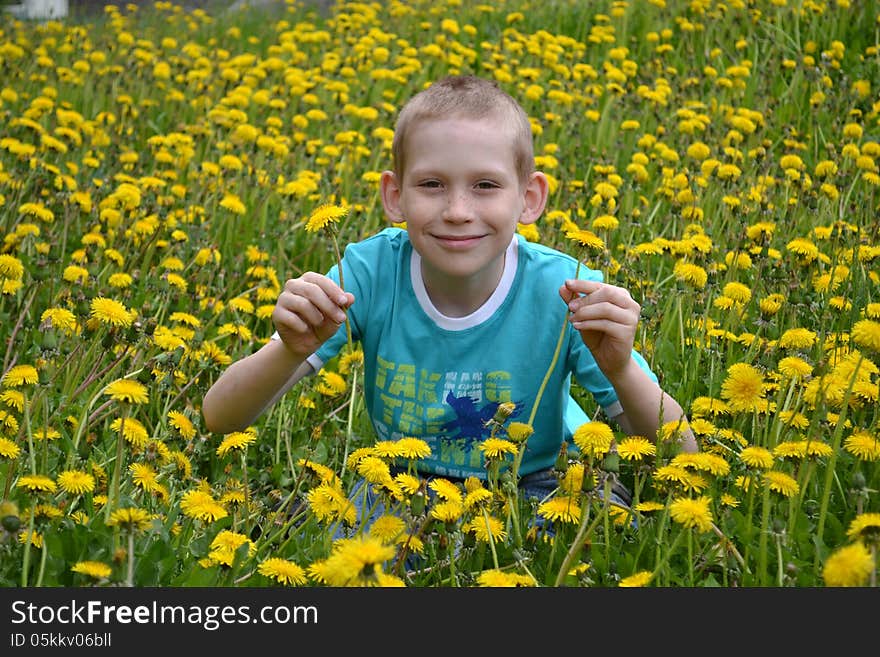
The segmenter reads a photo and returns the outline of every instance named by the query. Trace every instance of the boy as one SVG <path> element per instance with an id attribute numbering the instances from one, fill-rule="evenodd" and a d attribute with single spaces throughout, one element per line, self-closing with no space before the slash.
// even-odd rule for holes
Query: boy
<path id="1" fill-rule="evenodd" d="M 625 289 L 600 282 L 602 273 L 585 268 L 569 255 L 525 241 L 516 231 L 518 223 L 533 224 L 544 211 L 549 192 L 546 175 L 535 170 L 530 122 L 521 106 L 493 82 L 470 76 L 452 76 L 438 81 L 414 96 L 400 112 L 392 145 L 394 170 L 382 172 L 380 186 L 383 209 L 392 222 L 405 222 L 406 229 L 390 228 L 346 248 L 343 263 L 345 290 L 340 288 L 337 265 L 326 275 L 311 272 L 287 281 L 274 309 L 275 338 L 254 353 L 231 365 L 206 394 L 202 410 L 209 431 L 224 433 L 244 429 L 301 378 L 317 371 L 347 343 L 346 312 L 354 340 L 360 341 L 364 355 L 364 399 L 379 440 L 396 440 L 407 435 L 427 441 L 433 453 L 417 463 L 422 474 L 459 478 L 487 476 L 478 444 L 490 436 L 489 421 L 503 401 L 513 405 L 511 420 L 526 422 L 542 389 L 519 475 L 545 481 L 565 438 L 588 418 L 569 395 L 572 374 L 625 433 L 654 438 L 660 425 L 683 418 L 681 406 L 661 389 L 644 359 L 632 347 L 641 309 Z M 566 309 L 569 316 L 554 369 L 544 385 L 545 374 L 553 359 Z M 680 448 L 696 452 L 695 438 L 687 430 Z"/>

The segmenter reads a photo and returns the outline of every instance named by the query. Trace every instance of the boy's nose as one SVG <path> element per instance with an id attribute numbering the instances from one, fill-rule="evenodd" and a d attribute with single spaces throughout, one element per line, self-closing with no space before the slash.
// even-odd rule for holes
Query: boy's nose
<path id="1" fill-rule="evenodd" d="M 446 208 L 444 214 L 445 219 L 451 221 L 470 221 L 473 217 L 473 213 L 470 201 L 465 193 L 451 192 L 447 198 Z"/>

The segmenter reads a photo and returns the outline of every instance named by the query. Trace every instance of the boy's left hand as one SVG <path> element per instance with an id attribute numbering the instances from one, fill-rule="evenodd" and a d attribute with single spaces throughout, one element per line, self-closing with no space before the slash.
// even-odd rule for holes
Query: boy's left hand
<path id="1" fill-rule="evenodd" d="M 603 283 L 578 279 L 569 279 L 559 290 L 559 294 L 568 306 L 572 325 L 579 331 L 585 344 L 589 348 L 601 370 L 610 378 L 624 369 L 631 359 L 635 334 L 639 319 L 641 308 L 625 288 Z"/>

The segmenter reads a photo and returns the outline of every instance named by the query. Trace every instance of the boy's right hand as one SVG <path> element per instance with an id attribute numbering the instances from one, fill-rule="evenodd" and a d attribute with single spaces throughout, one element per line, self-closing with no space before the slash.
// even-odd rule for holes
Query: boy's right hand
<path id="1" fill-rule="evenodd" d="M 337 331 L 346 318 L 345 310 L 354 303 L 354 296 L 341 288 L 331 279 L 324 275 L 313 272 L 307 272 L 298 278 L 287 280 L 284 287 L 278 298 L 272 314 L 272 320 L 281 339 L 288 349 L 299 357 L 304 358 L 310 355 Z"/>

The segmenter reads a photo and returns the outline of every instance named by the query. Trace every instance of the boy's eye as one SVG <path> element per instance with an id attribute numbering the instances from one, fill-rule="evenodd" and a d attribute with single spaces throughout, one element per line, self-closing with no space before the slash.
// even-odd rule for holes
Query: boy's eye
<path id="1" fill-rule="evenodd" d="M 476 184 L 478 189 L 493 189 L 499 187 L 496 183 L 487 180 L 485 181 L 481 181 Z"/>
<path id="2" fill-rule="evenodd" d="M 441 186 L 439 181 L 435 180 L 427 180 L 419 183 L 420 187 L 430 188 L 435 189 L 433 188 L 438 188 Z"/>

